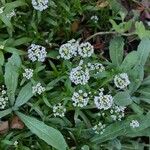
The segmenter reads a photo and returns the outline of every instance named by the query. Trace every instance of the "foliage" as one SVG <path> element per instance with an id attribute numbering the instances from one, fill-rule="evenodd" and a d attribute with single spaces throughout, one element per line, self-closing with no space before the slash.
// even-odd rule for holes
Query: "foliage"
<path id="1" fill-rule="evenodd" d="M 119 1 L 107 0 L 109 1 L 63 0 L 59 1 L 49 0 L 46 8 L 38 8 L 34 7 L 33 1 L 25 0 L 18 0 L 14 1 L 8 0 L 0 0 L 0 107 L 0 116 L 1 122 L 9 120 L 10 127 L 6 133 L 0 132 L 0 149 L 32 150 L 56 150 L 71 150 L 75 149 L 90 150 L 109 149 L 107 150 L 124 149 L 142 149 L 150 147 L 150 144 L 141 139 L 139 143 L 136 137 L 150 137 L 150 76 L 148 71 L 150 48 L 150 32 L 148 24 L 140 19 L 140 13 L 136 14 L 129 18 L 130 13 L 124 5 Z M 11 127 L 14 116 L 18 116 L 21 123 L 26 126 L 21 129 L 12 129 Z M 138 123 L 132 125 L 132 120 Z M 4 102 L 6 102 L 6 107 L 4 108 Z"/>

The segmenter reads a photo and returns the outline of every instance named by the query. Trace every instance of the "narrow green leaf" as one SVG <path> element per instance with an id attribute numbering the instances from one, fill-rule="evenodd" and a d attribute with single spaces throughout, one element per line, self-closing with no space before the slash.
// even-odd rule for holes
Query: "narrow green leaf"
<path id="1" fill-rule="evenodd" d="M 16 113 L 19 117 L 31 131 L 32 133 L 36 134 L 39 138 L 43 140 L 48 144 L 52 146 L 58 150 L 65 150 L 67 149 L 67 145 L 64 138 L 61 133 L 57 130 L 51 127 L 50 127 L 42 122 L 32 117 L 27 116 L 19 112 L 16 112 Z"/>
<path id="2" fill-rule="evenodd" d="M 0 13 L 0 18 L 4 24 L 12 30 L 13 30 L 13 25 L 11 23 L 10 19 L 7 17 L 5 16 L 7 15 L 1 14 Z"/>
<path id="3" fill-rule="evenodd" d="M 29 99 L 30 100 L 33 95 L 32 90 L 32 84 L 31 83 L 27 83 L 21 90 L 22 91 L 20 91 L 15 103 L 15 107 L 19 107 L 26 103 Z"/>
<path id="4" fill-rule="evenodd" d="M 2 66 L 4 63 L 4 55 L 2 51 L 0 51 L 0 65 Z"/>
<path id="5" fill-rule="evenodd" d="M 0 119 L 4 117 L 12 112 L 12 111 L 11 107 L 10 109 L 5 109 L 7 110 L 0 111 Z"/>
<path id="6" fill-rule="evenodd" d="M 113 65 L 118 66 L 120 66 L 122 62 L 123 56 L 124 41 L 125 40 L 121 37 L 115 37 L 115 38 L 111 40 L 109 48 L 109 52 L 111 60 L 113 64 Z"/>
<path id="7" fill-rule="evenodd" d="M 5 81 L 5 84 L 7 88 L 8 96 L 11 104 L 12 106 L 15 100 L 15 93 L 18 83 L 19 74 L 19 70 L 21 65 L 21 61 L 19 56 L 17 54 L 13 54 L 11 58 L 9 58 L 7 64 L 6 62 L 5 71 L 4 77 Z"/>
<path id="8" fill-rule="evenodd" d="M 117 105 L 122 106 L 126 106 L 131 104 L 132 102 L 131 95 L 130 97 L 129 92 L 125 91 L 126 92 L 118 92 L 114 97 L 114 101 Z"/>
<path id="9" fill-rule="evenodd" d="M 149 127 L 150 127 L 150 113 L 145 114 L 147 115 L 141 115 L 131 116 L 125 120 L 120 122 L 117 122 L 112 124 L 107 127 L 106 128 L 103 134 L 101 135 L 97 135 L 92 138 L 91 139 L 92 142 L 100 143 L 104 142 L 108 140 L 114 139 L 119 136 L 124 135 L 132 134 L 138 132 L 139 132 Z M 139 121 L 140 122 L 140 126 L 138 128 L 134 129 L 130 127 L 130 121 L 132 120 L 135 119 Z"/>
<path id="10" fill-rule="evenodd" d="M 26 5 L 25 1 L 21 0 L 18 0 L 8 3 L 5 4 L 5 12 L 7 12 L 7 13 L 20 6 Z"/>
<path id="11" fill-rule="evenodd" d="M 143 80 L 142 85 L 150 85 L 150 76 L 147 77 Z"/>
<path id="12" fill-rule="evenodd" d="M 140 43 L 138 47 L 137 53 L 138 51 L 139 55 L 139 61 L 138 62 L 140 63 L 137 63 L 141 65 L 144 66 L 146 62 L 148 57 L 149 57 L 150 51 L 150 39 L 148 38 L 143 38 Z"/>
<path id="13" fill-rule="evenodd" d="M 32 39 L 27 37 L 24 37 L 20 38 L 14 41 L 13 46 L 18 46 L 24 44 L 25 44 L 32 41 Z"/>
<path id="14" fill-rule="evenodd" d="M 139 65 L 136 65 L 129 73 L 130 78 L 130 82 L 131 82 L 129 86 L 129 91 L 132 93 L 136 91 L 140 86 L 143 80 L 144 76 L 144 70 L 143 66 Z"/>
<path id="15" fill-rule="evenodd" d="M 133 51 L 129 53 L 125 58 L 121 65 L 121 69 L 125 72 L 131 69 L 137 64 L 139 57 L 138 52 L 137 51 Z"/>
<path id="16" fill-rule="evenodd" d="M 140 88 L 138 91 L 139 93 L 150 98 L 150 87 L 143 87 L 145 88 Z"/>
<path id="17" fill-rule="evenodd" d="M 11 53 L 15 53 L 21 55 L 23 55 L 27 53 L 23 51 L 15 48 L 13 47 L 6 47 L 5 46 L 4 51 Z"/>

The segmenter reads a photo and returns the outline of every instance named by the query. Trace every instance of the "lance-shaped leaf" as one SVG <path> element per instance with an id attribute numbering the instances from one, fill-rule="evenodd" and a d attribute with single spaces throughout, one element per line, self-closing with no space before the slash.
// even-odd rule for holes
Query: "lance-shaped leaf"
<path id="1" fill-rule="evenodd" d="M 9 114 L 13 111 L 12 110 L 11 108 L 9 109 L 5 109 L 7 110 L 0 111 L 0 119 Z"/>
<path id="2" fill-rule="evenodd" d="M 11 58 L 10 58 L 6 64 L 5 69 L 5 74 L 4 76 L 5 80 L 5 84 L 7 88 L 8 96 L 11 104 L 12 106 L 15 100 L 15 92 L 18 84 L 19 70 L 21 65 L 21 61 L 19 55 L 17 54 L 13 54 Z"/>
<path id="3" fill-rule="evenodd" d="M 16 112 L 16 113 L 18 116 L 25 124 L 31 131 L 31 132 L 35 134 L 41 139 L 45 141 L 45 142 L 58 150 L 65 150 L 67 149 L 67 145 L 64 138 L 61 133 L 57 130 L 51 127 L 50 127 L 42 122 L 32 117 L 27 116 L 19 112 Z"/>
<path id="4" fill-rule="evenodd" d="M 124 43 L 124 39 L 121 37 L 115 37 L 115 38 L 111 40 L 109 48 L 109 52 L 111 60 L 113 64 L 113 65 L 118 66 L 122 63 L 123 57 L 123 53 Z"/>
<path id="5" fill-rule="evenodd" d="M 149 38 L 143 38 L 140 43 L 138 47 L 137 53 L 138 51 L 139 55 L 139 59 L 138 63 L 143 66 L 144 66 L 150 53 L 150 42 Z"/>
<path id="6" fill-rule="evenodd" d="M 26 103 L 29 99 L 30 101 L 30 99 L 33 95 L 32 90 L 32 84 L 30 83 L 26 84 L 21 90 L 22 91 L 20 91 L 15 103 L 15 107 L 19 107 Z"/>

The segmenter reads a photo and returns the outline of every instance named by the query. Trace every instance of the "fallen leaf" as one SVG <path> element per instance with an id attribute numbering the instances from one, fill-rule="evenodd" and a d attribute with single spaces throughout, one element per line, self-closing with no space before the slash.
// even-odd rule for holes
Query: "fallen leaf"
<path id="1" fill-rule="evenodd" d="M 75 20 L 72 24 L 71 26 L 71 30 L 72 32 L 76 32 L 78 30 L 79 26 L 79 20 Z"/>
<path id="2" fill-rule="evenodd" d="M 98 0 L 96 3 L 96 7 L 101 8 L 107 7 L 109 4 L 110 3 L 106 0 Z"/>
<path id="3" fill-rule="evenodd" d="M 9 125 L 8 121 L 3 121 L 5 122 L 0 122 L 0 134 L 2 134 L 6 133 L 9 129 Z"/>
<path id="4" fill-rule="evenodd" d="M 11 129 L 23 129 L 24 127 L 24 123 L 22 122 L 18 116 L 14 116 L 11 122 L 11 126 L 10 124 Z"/>

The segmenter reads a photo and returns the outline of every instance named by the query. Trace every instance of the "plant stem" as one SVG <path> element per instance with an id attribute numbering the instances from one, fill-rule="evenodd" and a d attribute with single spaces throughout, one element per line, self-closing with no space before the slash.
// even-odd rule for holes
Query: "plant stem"
<path id="1" fill-rule="evenodd" d="M 98 32 L 88 37 L 85 41 L 87 41 L 99 35 L 103 35 L 114 34 L 119 34 L 123 36 L 131 36 L 136 34 L 134 32 L 128 33 L 120 33 L 113 31 L 107 31 L 105 32 Z"/>

